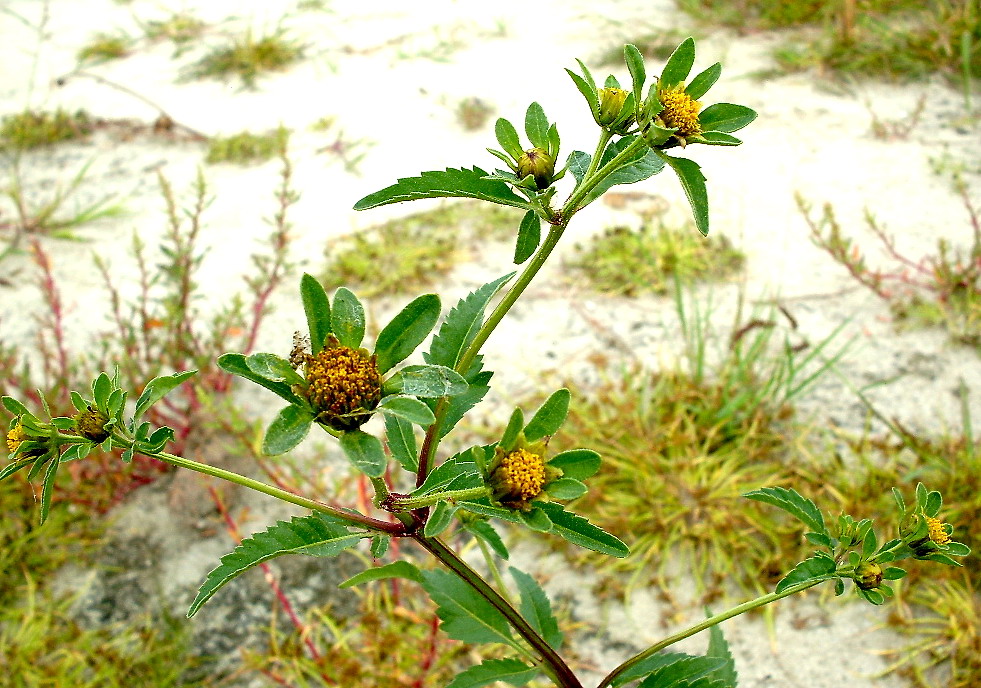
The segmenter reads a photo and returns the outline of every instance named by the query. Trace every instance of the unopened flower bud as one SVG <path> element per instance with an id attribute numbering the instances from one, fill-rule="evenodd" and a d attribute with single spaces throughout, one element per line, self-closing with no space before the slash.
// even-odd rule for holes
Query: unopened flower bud
<path id="1" fill-rule="evenodd" d="M 74 417 L 76 431 L 79 435 L 96 443 L 100 443 L 106 440 L 111 434 L 105 430 L 105 426 L 109 419 L 103 413 L 89 406 L 87 410 L 81 412 Z"/>
<path id="2" fill-rule="evenodd" d="M 858 587 L 863 590 L 872 590 L 877 588 L 881 585 L 883 578 L 883 571 L 879 565 L 871 562 L 866 562 L 857 567 L 853 576 L 853 579 Z"/>
<path id="3" fill-rule="evenodd" d="M 526 151 L 518 158 L 516 174 L 520 180 L 529 175 L 533 175 L 538 190 L 544 190 L 552 184 L 555 163 L 544 149 L 535 148 Z"/>
<path id="4" fill-rule="evenodd" d="M 623 107 L 629 93 L 623 89 L 612 87 L 600 89 L 599 96 L 599 110 L 598 123 L 605 127 L 610 125 L 619 118 L 622 113 Z"/>

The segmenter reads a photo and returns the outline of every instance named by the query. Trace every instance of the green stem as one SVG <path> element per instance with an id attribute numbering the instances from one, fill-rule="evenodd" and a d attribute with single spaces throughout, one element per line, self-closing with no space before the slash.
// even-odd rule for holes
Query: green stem
<path id="1" fill-rule="evenodd" d="M 469 585 L 501 613 L 521 636 L 527 641 L 547 666 L 542 669 L 553 675 L 559 688 L 583 688 L 582 684 L 565 662 L 509 603 L 448 547 L 437 538 L 427 538 L 417 533 L 411 537 Z"/>
<path id="2" fill-rule="evenodd" d="M 402 524 L 390 523 L 369 517 L 359 513 L 346 511 L 284 490 L 236 473 L 164 452 L 141 452 L 145 455 L 175 466 L 188 469 L 228 481 L 257 491 L 290 503 L 343 520 L 366 529 L 391 535 L 403 535 L 406 527 Z"/>
<path id="3" fill-rule="evenodd" d="M 628 660 L 616 668 L 601 681 L 597 688 L 605 688 L 612 685 L 613 681 L 632 667 L 663 649 L 699 632 L 733 617 L 763 606 L 780 599 L 797 593 L 830 579 L 831 578 L 820 578 L 805 581 L 791 586 L 779 593 L 770 593 L 744 603 L 726 611 L 711 617 L 685 630 L 668 637 Z"/>
<path id="4" fill-rule="evenodd" d="M 599 167 L 602 156 L 613 134 L 607 130 L 603 129 L 600 136 L 596 149 L 590 161 L 590 165 L 583 176 L 583 182 L 591 178 Z"/>
<path id="5" fill-rule="evenodd" d="M 636 155 L 637 151 L 647 148 L 648 144 L 642 137 L 638 137 L 622 151 L 591 176 L 585 176 L 580 184 L 573 192 L 567 200 L 561 211 L 561 215 L 566 224 L 580 208 L 579 204 L 587 195 L 626 160 Z M 591 161 L 591 168 L 595 161 Z"/>
<path id="6" fill-rule="evenodd" d="M 447 501 L 479 499 L 490 494 L 490 490 L 486 487 L 479 487 L 433 493 L 418 497 L 412 497 L 400 498 L 395 502 L 395 506 L 401 509 L 416 509 L 434 505 L 441 501 Z"/>
<path id="7" fill-rule="evenodd" d="M 475 540 L 480 550 L 490 572 L 502 595 L 513 606 L 513 602 L 509 594 L 505 585 L 499 569 L 490 552 L 488 547 L 481 538 L 476 537 Z"/>

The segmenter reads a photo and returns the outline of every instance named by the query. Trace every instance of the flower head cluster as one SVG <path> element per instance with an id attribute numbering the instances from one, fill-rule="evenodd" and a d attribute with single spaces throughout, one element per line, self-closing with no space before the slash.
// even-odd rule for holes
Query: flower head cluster
<path id="1" fill-rule="evenodd" d="M 951 557 L 970 554 L 970 548 L 963 544 L 953 540 L 953 526 L 942 521 L 938 516 L 942 506 L 942 495 L 936 491 L 927 491 L 921 482 L 916 489 L 916 502 L 907 508 L 899 492 L 893 490 L 902 515 L 899 530 L 900 538 L 908 549 L 909 555 L 916 559 L 937 561 L 949 565 L 958 566 L 962 565 Z"/>

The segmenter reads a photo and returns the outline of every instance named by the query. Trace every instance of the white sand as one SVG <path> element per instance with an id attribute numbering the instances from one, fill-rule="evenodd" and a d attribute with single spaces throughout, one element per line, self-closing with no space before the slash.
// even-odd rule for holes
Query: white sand
<path id="1" fill-rule="evenodd" d="M 303 197 L 293 210 L 294 256 L 303 270 L 320 271 L 323 248 L 330 238 L 429 206 L 411 203 L 358 214 L 350 208 L 361 196 L 422 170 L 476 164 L 491 169 L 492 130 L 465 134 L 454 119 L 457 100 L 476 95 L 516 123 L 535 99 L 559 122 L 564 157 L 574 149 L 592 150 L 595 134 L 583 100 L 561 69 L 590 59 L 632 31 L 689 22 L 667 2 L 451 2 L 333 2 L 330 13 L 296 11 L 294 3 L 212 1 L 172 3 L 218 25 L 205 45 L 250 26 L 259 33 L 281 26 L 306 45 L 307 59 L 283 73 L 260 78 L 257 91 L 241 90 L 236 82 L 179 82 L 180 69 L 204 53 L 201 45 L 175 61 L 170 44 L 141 45 L 130 58 L 86 69 L 154 100 L 179 122 L 210 135 L 290 126 L 296 185 Z M 817 206 L 831 200 L 843 227 L 867 247 L 872 264 L 885 260 L 861 221 L 867 207 L 895 237 L 901 251 L 916 257 L 933 251 L 940 235 L 962 249 L 970 244 L 967 217 L 946 181 L 931 171 L 929 159 L 945 155 L 976 164 L 981 148 L 978 133 L 954 124 L 964 113 L 958 93 L 940 84 L 904 86 L 859 83 L 832 94 L 808 74 L 755 82 L 749 74 L 767 67 L 772 37 L 735 38 L 722 33 L 699 43 L 696 70 L 722 59 L 724 76 L 704 100 L 744 103 L 760 111 L 759 120 L 739 134 L 746 144 L 736 149 L 693 147 L 688 154 L 702 165 L 709 181 L 713 233 L 727 235 L 749 255 L 743 284 L 714 288 L 722 330 L 728 325 L 739 289 L 751 300 L 779 297 L 801 324 L 796 336 L 816 343 L 847 319 L 840 341 L 856 340 L 840 370 L 857 385 L 904 376 L 870 394 L 884 412 L 928 433 L 957 425 L 960 412 L 954 391 L 962 378 L 973 391 L 981 381 L 981 365 L 973 352 L 951 344 L 939 331 L 894 332 L 886 307 L 811 244 L 793 197 L 798 191 Z M 80 349 L 105 327 L 106 300 L 88 254 L 105 254 L 126 280 L 131 232 L 155 248 L 165 226 L 155 174 L 159 168 L 179 192 L 188 190 L 204 154 L 201 144 L 168 144 L 143 138 L 121 144 L 98 134 L 89 143 L 68 145 L 25 157 L 28 189 L 49 189 L 91 161 L 83 198 L 117 193 L 129 211 L 125 218 L 80 229 L 85 243 L 46 242 L 68 309 L 68 342 Z M 612 299 L 582 292 L 549 267 L 485 348 L 498 386 L 485 408 L 499 412 L 538 385 L 543 371 L 590 377 L 589 356 L 618 336 L 640 359 L 653 363 L 678 356 L 677 324 L 672 304 L 660 299 Z M 75 69 L 75 52 L 97 31 L 120 29 L 137 34 L 135 21 L 166 17 L 160 3 L 138 0 L 127 6 L 96 0 L 52 1 L 43 39 L 13 15 L 38 23 L 44 2 L 9 0 L 0 16 L 0 107 L 11 114 L 25 107 L 84 109 L 97 116 L 152 121 L 158 112 L 127 94 L 79 77 L 58 88 L 53 80 Z M 903 686 L 899 678 L 868 679 L 885 665 L 867 651 L 884 642 L 886 632 L 870 630 L 886 613 L 836 599 L 818 609 L 808 603 L 780 616 L 772 642 L 759 620 L 727 622 L 744 687 Z M 205 170 L 215 200 L 205 215 L 204 314 L 240 290 L 250 254 L 268 233 L 278 166 L 274 161 L 251 169 L 219 164 Z M 659 634 L 646 624 L 658 611 L 643 594 L 627 609 L 594 609 L 577 597 L 577 616 L 605 620 L 603 633 L 583 650 L 605 669 L 623 659 L 625 650 L 607 651 L 612 641 L 643 645 Z M 29 315 L 41 306 L 26 255 L 8 259 L 3 268 L 20 282 L 0 299 L 0 338 L 31 351 L 34 325 Z M 842 384 L 829 375 L 801 404 L 804 413 L 854 428 L 865 418 L 861 406 Z M 373 141 L 356 177 L 318 149 L 330 141 L 307 127 L 326 115 L 335 116 L 348 138 Z M 275 296 L 276 311 L 261 334 L 259 349 L 286 353 L 291 332 L 302 327 L 302 313 L 292 288 Z M 443 291 L 446 304 L 479 284 L 509 270 L 508 252 L 495 253 L 461 268 Z M 880 141 L 871 135 L 872 112 L 883 121 L 906 118 L 922 94 L 927 104 L 920 123 L 905 140 Z M 677 180 L 667 173 L 634 188 L 662 195 L 671 203 L 670 218 L 682 222 L 688 214 Z M 598 203 L 577 217 L 571 237 L 585 236 L 625 217 Z M 401 304 L 387 301 L 371 308 L 379 323 Z M 975 423 L 981 418 L 981 400 L 973 393 L 968 404 Z M 440 62 L 427 58 L 453 42 L 461 43 Z M 976 173 L 968 178 L 975 200 L 981 187 Z M 558 592 L 565 584 L 558 575 L 550 583 Z"/>

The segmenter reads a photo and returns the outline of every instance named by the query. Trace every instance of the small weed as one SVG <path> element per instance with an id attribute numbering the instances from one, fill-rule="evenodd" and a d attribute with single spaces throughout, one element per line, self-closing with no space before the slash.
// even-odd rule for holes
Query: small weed
<path id="1" fill-rule="evenodd" d="M 83 109 L 71 113 L 60 108 L 53 112 L 27 110 L 18 114 L 4 116 L 0 122 L 0 145 L 5 149 L 18 151 L 48 146 L 57 143 L 86 137 L 92 132 L 94 124 L 90 116 Z"/>
<path id="2" fill-rule="evenodd" d="M 459 101 L 456 111 L 457 120 L 462 128 L 466 131 L 471 132 L 483 129 L 494 111 L 493 107 L 477 97 L 471 97 Z"/>
<path id="3" fill-rule="evenodd" d="M 853 278 L 888 303 L 895 316 L 901 321 L 944 326 L 957 341 L 976 347 L 981 347 L 981 211 L 973 205 L 966 183 L 955 173 L 954 186 L 966 210 L 968 228 L 972 236 L 971 247 L 966 253 L 952 248 L 945 238 L 939 239 L 937 254 L 914 260 L 900 253 L 893 240 L 870 212 L 866 211 L 866 224 L 882 245 L 894 264 L 889 270 L 874 270 L 866 264 L 863 253 L 850 237 L 844 235 L 830 204 L 825 204 L 820 219 L 812 217 L 810 205 L 798 194 L 797 204 L 810 228 L 812 241 L 848 270 Z"/>
<path id="4" fill-rule="evenodd" d="M 130 54 L 132 41 L 129 37 L 121 34 L 99 33 L 78 51 L 77 56 L 78 62 L 90 63 L 104 62 L 125 57 Z"/>
<path id="5" fill-rule="evenodd" d="M 161 20 L 151 20 L 141 26 L 148 41 L 170 40 L 175 47 L 175 56 L 182 54 L 189 46 L 194 41 L 202 36 L 207 26 L 203 21 L 188 13 L 173 13 L 169 18 Z"/>
<path id="6" fill-rule="evenodd" d="M 501 207 L 489 208 L 471 203 L 453 203 L 430 211 L 414 214 L 344 237 L 327 249 L 328 266 L 323 276 L 324 286 L 330 288 L 343 285 L 354 286 L 365 296 L 408 293 L 431 284 L 451 270 L 464 256 L 462 238 L 467 237 L 476 240 L 504 238 L 516 233 L 521 217 L 521 212 Z M 398 251 L 391 251 L 393 244 L 400 247 Z"/>
<path id="7" fill-rule="evenodd" d="M 656 227 L 649 220 L 636 229 L 620 226 L 609 229 L 586 245 L 576 244 L 576 258 L 566 261 L 564 267 L 574 273 L 577 279 L 586 279 L 595 290 L 618 295 L 633 296 L 648 293 L 662 295 L 671 291 L 674 278 L 685 284 L 698 280 L 716 281 L 725 279 L 741 269 L 745 258 L 741 251 L 735 249 L 725 236 L 709 238 L 703 237 L 691 226 L 672 228 L 660 223 Z"/>
<path id="8" fill-rule="evenodd" d="M 210 142 L 206 158 L 207 164 L 213 164 L 227 162 L 241 165 L 252 164 L 266 161 L 277 155 L 278 151 L 288 142 L 289 131 L 282 126 L 277 129 L 261 134 L 253 134 L 247 130 L 227 137 L 219 136 L 213 137 Z"/>
<path id="9" fill-rule="evenodd" d="M 316 149 L 316 153 L 329 153 L 337 157 L 343 164 L 346 171 L 357 174 L 359 164 L 373 144 L 366 139 L 346 139 L 343 129 L 339 129 L 335 117 L 325 116 L 310 125 L 310 130 L 327 134 L 333 137 L 333 141 L 327 145 Z"/>
<path id="10" fill-rule="evenodd" d="M 194 79 L 209 78 L 224 79 L 230 77 L 238 77 L 246 88 L 253 88 L 259 76 L 271 72 L 284 71 L 303 57 L 303 49 L 301 44 L 287 37 L 285 31 L 281 30 L 256 38 L 250 30 L 228 44 L 214 48 L 191 66 L 187 73 L 188 77 Z"/>

